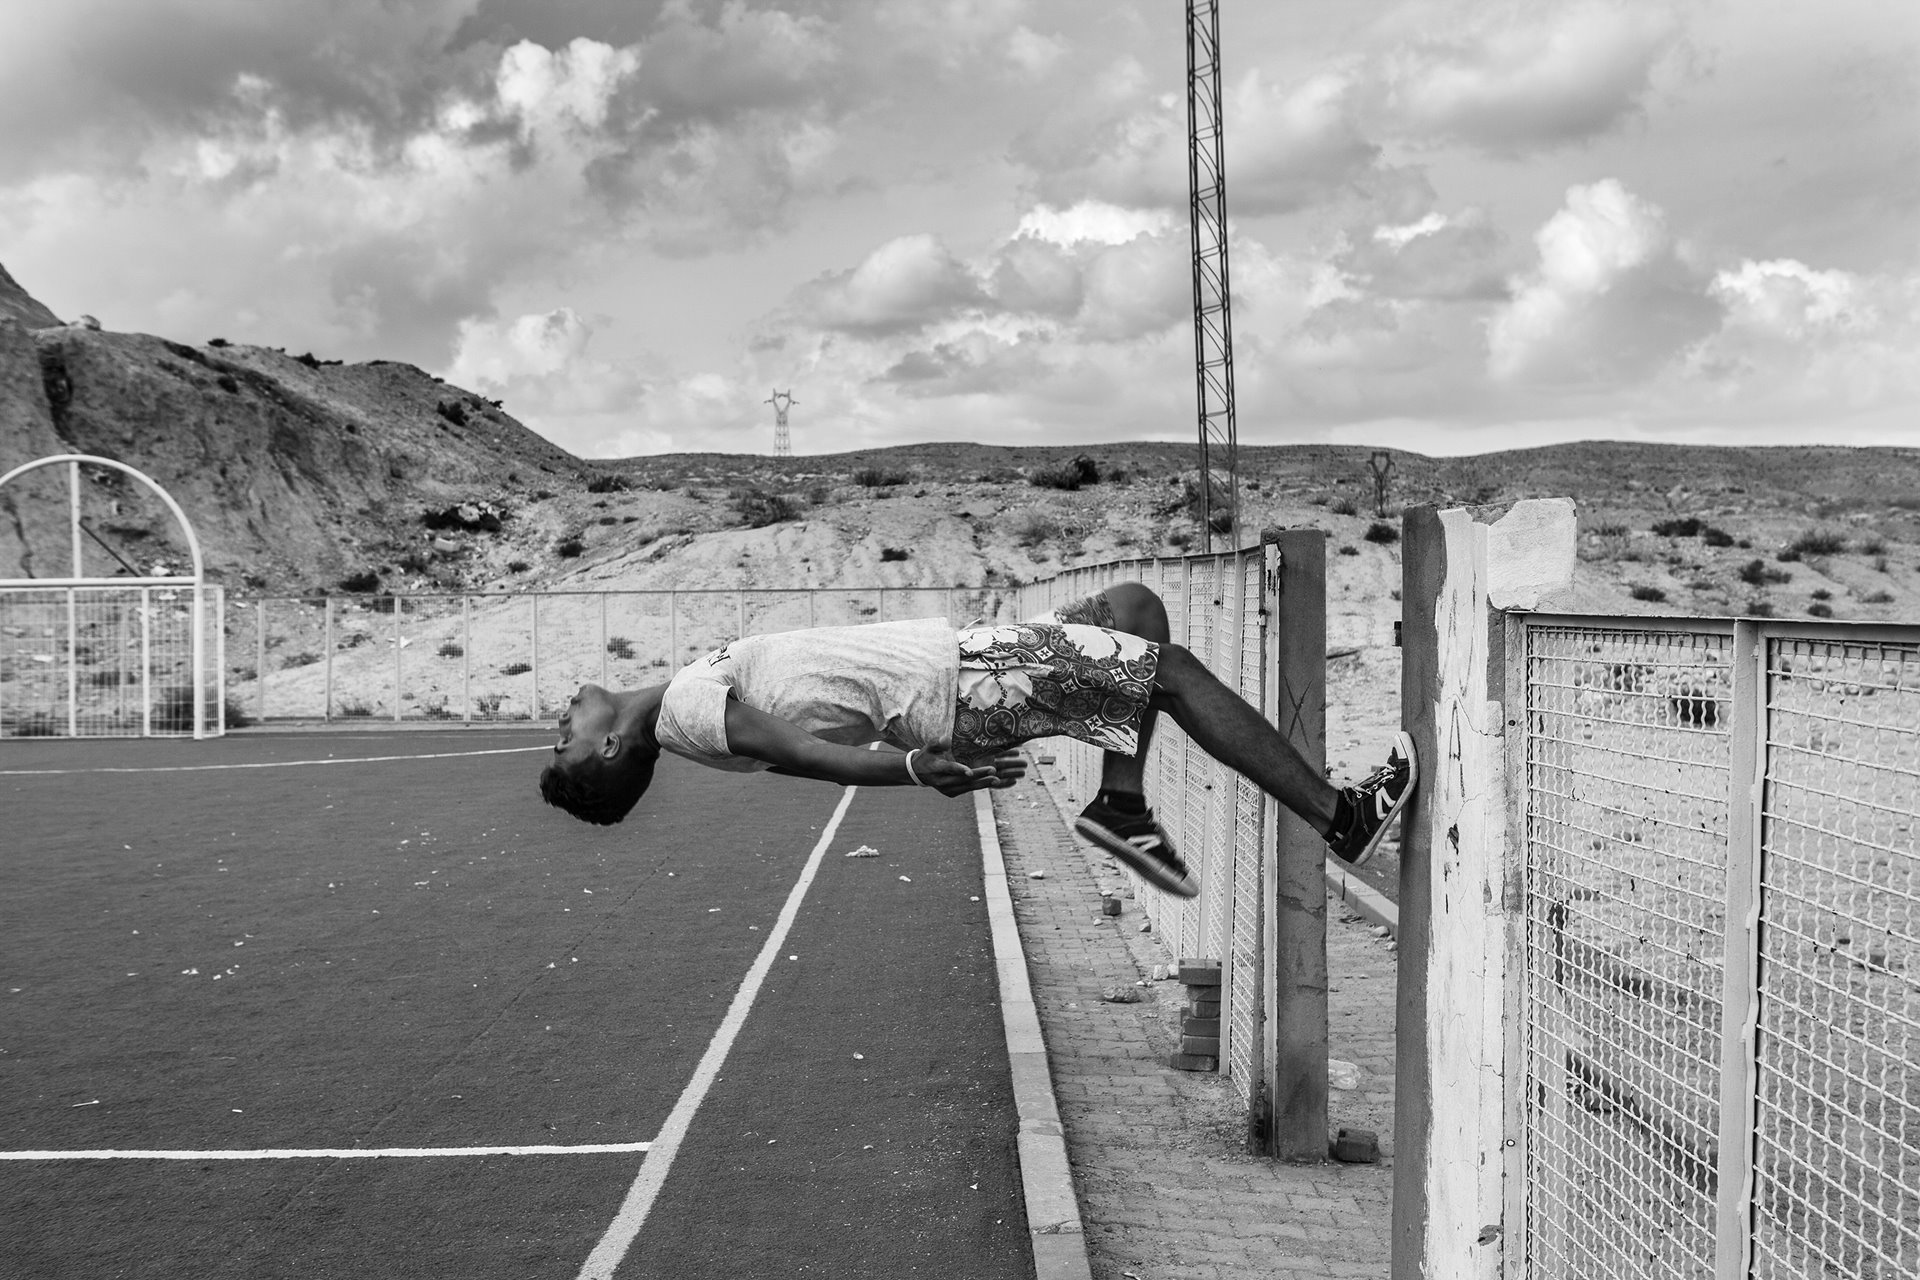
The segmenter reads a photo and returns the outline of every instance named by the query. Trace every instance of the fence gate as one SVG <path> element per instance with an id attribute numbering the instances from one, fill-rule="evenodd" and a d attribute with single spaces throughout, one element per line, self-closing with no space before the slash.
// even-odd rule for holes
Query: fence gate
<path id="1" fill-rule="evenodd" d="M 68 514 L 61 541 L 70 561 L 67 575 L 0 578 L 0 737 L 216 736 L 223 732 L 221 590 L 206 585 L 199 541 L 179 504 L 149 477 L 119 461 L 86 455 L 57 455 L 22 465 L 0 476 L 0 489 L 42 468 L 64 468 Z M 110 521 L 121 502 L 134 502 L 127 478 L 147 488 L 173 517 L 188 549 L 191 572 L 179 573 L 164 564 L 142 573 L 101 534 L 98 506 Z M 86 542 L 97 543 L 96 559 L 114 558 L 123 571 L 118 577 L 87 573 Z M 32 533 L 44 525 L 22 521 L 24 561 L 50 549 L 32 543 Z M 29 500 L 21 487 L 8 494 L 16 504 Z"/>

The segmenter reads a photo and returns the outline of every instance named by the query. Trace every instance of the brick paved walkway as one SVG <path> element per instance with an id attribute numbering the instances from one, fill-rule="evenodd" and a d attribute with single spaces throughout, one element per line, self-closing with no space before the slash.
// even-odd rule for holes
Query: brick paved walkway
<path id="1" fill-rule="evenodd" d="M 1129 900 L 1118 919 L 1099 915 L 1099 893 L 1125 881 L 1104 854 L 1074 837 L 1049 789 L 1072 811 L 1057 769 L 1041 765 L 1020 787 L 993 795 L 995 817 L 1066 1136 L 1094 1280 L 1303 1280 L 1308 1277 L 1386 1277 L 1390 1252 L 1394 963 L 1389 943 L 1335 902 L 1329 909 L 1330 1055 L 1362 1069 L 1357 1089 L 1332 1091 L 1329 1127 L 1364 1127 L 1378 1132 L 1386 1157 L 1380 1165 L 1291 1165 L 1245 1154 L 1245 1118 L 1232 1086 L 1216 1075 L 1179 1072 L 1164 1065 L 1177 1044 L 1183 988 L 1176 982 L 1147 983 L 1140 1003 L 1107 1003 L 1102 992 L 1135 983 L 1172 958 L 1139 926 L 1145 918 Z"/>

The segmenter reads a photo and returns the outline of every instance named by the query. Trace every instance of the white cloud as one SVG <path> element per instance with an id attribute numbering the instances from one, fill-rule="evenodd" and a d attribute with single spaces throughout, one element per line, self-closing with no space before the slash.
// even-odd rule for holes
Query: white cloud
<path id="1" fill-rule="evenodd" d="M 1761 420 L 1788 418 L 1819 411 L 1837 417 L 1899 408 L 1920 399 L 1920 274 L 1871 276 L 1835 269 L 1818 269 L 1789 258 L 1763 261 L 1747 260 L 1715 274 L 1708 291 L 1723 309 L 1722 324 L 1688 352 L 1688 358 L 1668 389 L 1668 395 L 1693 397 L 1717 415 L 1738 414 Z"/>
<path id="2" fill-rule="evenodd" d="M 1030 77 L 1038 77 L 1052 70 L 1065 54 L 1067 46 L 1063 40 L 1035 32 L 1024 25 L 1015 29 L 1007 39 L 1007 56 Z"/>
<path id="3" fill-rule="evenodd" d="M 853 270 L 824 277 L 808 287 L 802 304 L 812 322 L 826 328 L 875 333 L 885 333 L 914 330 L 985 301 L 985 295 L 971 270 L 957 259 L 936 237 L 924 233 L 899 237 L 876 248 Z"/>
<path id="4" fill-rule="evenodd" d="M 1190 334 L 1193 312 L 1191 257 L 1184 229 L 1180 233 L 1136 238 L 1120 245 L 1108 246 L 1090 256 L 1084 267 L 1085 301 L 1073 327 L 1077 337 L 1097 342 L 1122 342 L 1182 328 Z"/>
<path id="5" fill-rule="evenodd" d="M 1014 233 L 1015 237 L 1032 237 L 1068 248 L 1087 241 L 1109 245 L 1122 244 L 1140 235 L 1165 233 L 1175 226 L 1174 216 L 1167 210 L 1128 208 L 1097 200 L 1083 200 L 1068 208 L 1056 209 L 1045 204 L 1038 205 L 1023 215 Z"/>
<path id="6" fill-rule="evenodd" d="M 548 313 L 524 315 L 506 324 L 470 319 L 461 323 L 459 342 L 449 374 L 455 382 L 488 389 L 504 388 L 519 378 L 543 378 L 562 371 L 585 352 L 592 333 L 585 321 L 570 309 L 563 307 Z"/>
<path id="7" fill-rule="evenodd" d="M 1403 248 L 1411 242 L 1422 237 L 1434 235 L 1448 227 L 1448 217 L 1434 210 L 1415 222 L 1397 226 L 1377 226 L 1373 233 L 1373 239 L 1397 249 Z"/>
<path id="8" fill-rule="evenodd" d="M 1658 207 L 1630 193 L 1614 179 L 1568 189 L 1565 205 L 1536 232 L 1537 264 L 1513 284 L 1513 297 L 1488 321 L 1488 369 L 1494 378 L 1589 383 L 1638 379 L 1653 371 L 1713 324 L 1715 307 L 1704 297 L 1704 281 L 1681 259 Z"/>
<path id="9" fill-rule="evenodd" d="M 521 41 L 502 52 L 494 83 L 500 106 L 521 119 L 523 136 L 573 123 L 594 130 L 606 124 L 611 98 L 639 68 L 641 60 L 638 48 L 618 48 L 585 38 L 576 38 L 561 50 L 549 50 L 530 41 Z"/>
<path id="10" fill-rule="evenodd" d="M 1796 340 L 1817 334 L 1870 330 L 1879 319 L 1859 279 L 1847 271 L 1816 270 L 1792 259 L 1758 262 L 1749 260 L 1715 275 L 1710 291 L 1726 306 L 1728 324 Z"/>
<path id="11" fill-rule="evenodd" d="M 1667 5 L 1636 0 L 1586 0 L 1574 4 L 1469 6 L 1464 12 L 1435 11 L 1427 30 L 1387 51 L 1372 70 L 1384 92 L 1387 115 L 1396 128 L 1415 137 L 1452 138 L 1498 150 L 1521 150 L 1576 141 L 1607 130 L 1641 106 L 1659 64 L 1678 45 L 1681 30 L 1677 15 Z"/>
<path id="12" fill-rule="evenodd" d="M 1354 81 L 1346 71 L 1329 71 L 1284 85 L 1257 68 L 1229 81 L 1223 94 L 1229 210 L 1236 216 L 1293 211 L 1359 194 L 1384 197 L 1400 212 L 1403 188 L 1421 185 L 1414 171 L 1382 163 L 1382 146 L 1367 136 Z M 1189 199 L 1187 103 L 1184 92 L 1109 104 L 1105 118 L 1091 121 L 1069 140 L 1031 145 L 1021 156 L 1033 171 L 1033 184 L 1043 202 L 1063 207 L 1093 201 L 1123 208 L 1186 212 Z"/>
<path id="13" fill-rule="evenodd" d="M 450 382 L 510 398 L 515 414 L 530 423 L 547 424 L 558 418 L 631 410 L 646 396 L 647 376 L 633 364 L 597 359 L 589 353 L 595 327 L 571 309 L 562 307 L 549 312 L 524 314 L 509 321 L 470 319 L 461 322 L 455 356 L 445 372 Z"/>

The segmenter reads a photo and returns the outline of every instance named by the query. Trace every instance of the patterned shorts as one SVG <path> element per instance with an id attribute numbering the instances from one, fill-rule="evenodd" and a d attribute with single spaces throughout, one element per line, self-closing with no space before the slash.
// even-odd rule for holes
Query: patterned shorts
<path id="1" fill-rule="evenodd" d="M 1158 644 L 1114 629 L 1111 608 L 1103 594 L 1071 602 L 1039 618 L 1021 623 L 967 628 L 959 632 L 960 670 L 952 749 L 954 757 L 971 761 L 1038 737 L 1071 736 L 1100 749 L 1131 756 L 1137 753 L 1140 720 L 1152 693 L 1158 662 Z"/>

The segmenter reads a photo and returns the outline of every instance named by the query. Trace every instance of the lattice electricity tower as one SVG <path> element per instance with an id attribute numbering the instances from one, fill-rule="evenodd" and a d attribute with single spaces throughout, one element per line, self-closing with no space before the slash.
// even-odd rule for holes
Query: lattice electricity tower
<path id="1" fill-rule="evenodd" d="M 1212 0 L 1189 0 L 1187 14 L 1189 162 L 1197 395 L 1200 461 L 1200 514 L 1205 550 L 1211 553 L 1217 522 L 1232 538 L 1229 546 L 1239 546 L 1236 421 L 1235 416 L 1219 55 L 1218 5 Z"/>
<path id="2" fill-rule="evenodd" d="M 771 398 L 763 403 L 774 404 L 776 416 L 775 456 L 780 457 L 790 456 L 791 451 L 788 422 L 788 411 L 792 404 L 797 403 L 789 392 L 775 390 Z"/>

